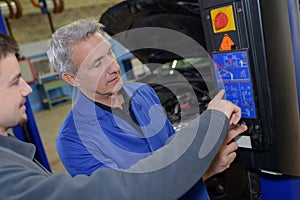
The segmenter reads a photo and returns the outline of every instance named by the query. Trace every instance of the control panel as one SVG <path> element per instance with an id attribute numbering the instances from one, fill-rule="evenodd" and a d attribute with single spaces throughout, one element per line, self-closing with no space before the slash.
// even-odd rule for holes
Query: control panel
<path id="1" fill-rule="evenodd" d="M 219 89 L 225 89 L 225 99 L 229 100 L 241 107 L 242 113 L 242 118 L 249 118 L 253 119 L 257 118 L 254 99 L 252 83 L 249 66 L 249 60 L 247 51 L 234 51 L 236 52 L 222 53 L 213 53 L 212 56 L 216 78 L 217 84 Z"/>

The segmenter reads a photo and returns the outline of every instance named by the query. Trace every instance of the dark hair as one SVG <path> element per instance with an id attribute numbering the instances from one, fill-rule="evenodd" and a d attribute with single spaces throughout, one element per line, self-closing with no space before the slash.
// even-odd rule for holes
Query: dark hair
<path id="1" fill-rule="evenodd" d="M 1 33 L 0 34 L 0 59 L 1 59 L 7 56 L 7 54 L 11 53 L 15 54 L 15 53 L 20 50 L 19 49 L 18 45 L 15 39 L 11 37 L 5 35 Z"/>

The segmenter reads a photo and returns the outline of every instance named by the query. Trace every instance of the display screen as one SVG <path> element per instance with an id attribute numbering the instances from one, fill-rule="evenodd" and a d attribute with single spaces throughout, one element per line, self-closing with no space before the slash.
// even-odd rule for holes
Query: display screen
<path id="1" fill-rule="evenodd" d="M 214 63 L 214 68 L 218 87 L 225 89 L 225 99 L 229 100 L 241 107 L 242 113 L 242 118 L 257 118 L 253 95 L 253 91 L 249 67 L 248 55 L 247 51 L 238 51 L 236 52 L 222 53 L 218 53 L 212 54 L 212 58 Z"/>

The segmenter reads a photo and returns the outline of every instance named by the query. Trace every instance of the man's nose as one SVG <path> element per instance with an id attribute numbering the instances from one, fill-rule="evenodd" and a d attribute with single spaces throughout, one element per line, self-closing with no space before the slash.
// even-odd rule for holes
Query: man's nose
<path id="1" fill-rule="evenodd" d="M 120 67 L 118 63 L 115 59 L 111 59 L 108 67 L 108 73 L 112 74 L 113 73 L 119 72 L 120 71 Z"/>
<path id="2" fill-rule="evenodd" d="M 22 88 L 22 96 L 28 96 L 31 92 L 32 94 L 32 89 L 22 77 L 20 80 L 22 83 L 21 82 L 22 86 L 21 85 Z"/>

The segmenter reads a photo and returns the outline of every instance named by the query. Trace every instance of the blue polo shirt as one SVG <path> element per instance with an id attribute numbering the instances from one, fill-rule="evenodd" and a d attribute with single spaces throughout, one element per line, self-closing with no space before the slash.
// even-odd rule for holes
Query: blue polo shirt
<path id="1" fill-rule="evenodd" d="M 92 172 L 101 167 L 108 167 L 118 169 L 127 169 L 141 159 L 145 158 L 164 145 L 167 141 L 175 132 L 163 109 L 155 92 L 150 86 L 140 83 L 132 83 L 128 82 L 124 84 L 124 90 L 130 97 L 130 107 L 135 117 L 140 129 L 135 128 L 132 124 L 112 112 L 102 108 L 78 91 L 76 100 L 71 110 L 60 128 L 56 142 L 58 153 L 67 171 L 73 176 L 80 174 L 90 175 Z M 207 196 L 206 190 L 202 181 L 195 186 L 197 196 Z M 185 199 L 208 199 L 207 198 L 187 198 Z"/>

